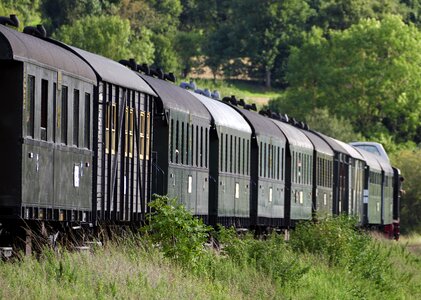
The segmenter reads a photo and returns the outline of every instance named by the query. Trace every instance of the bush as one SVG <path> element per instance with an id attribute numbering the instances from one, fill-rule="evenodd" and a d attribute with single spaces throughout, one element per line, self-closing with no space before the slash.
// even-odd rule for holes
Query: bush
<path id="1" fill-rule="evenodd" d="M 340 217 L 327 218 L 316 223 L 308 222 L 301 223 L 292 234 L 291 243 L 292 248 L 296 251 L 314 254 L 327 262 L 329 266 L 344 268 L 351 272 L 356 276 L 365 279 L 370 280 L 377 285 L 386 285 L 388 277 L 391 271 L 391 265 L 389 261 L 390 252 L 384 251 L 382 247 L 367 234 L 356 229 L 356 220 L 352 219 L 347 216 L 338 216 Z"/>
<path id="2" fill-rule="evenodd" d="M 207 254 L 204 249 L 204 244 L 207 240 L 210 232 L 210 227 L 204 224 L 202 220 L 195 217 L 174 199 L 170 199 L 165 196 L 155 196 L 155 198 L 149 205 L 153 211 L 149 215 L 149 224 L 141 230 L 148 234 L 152 242 L 160 247 L 165 257 L 174 259 L 182 265 L 188 267 L 197 267 L 202 257 Z"/>

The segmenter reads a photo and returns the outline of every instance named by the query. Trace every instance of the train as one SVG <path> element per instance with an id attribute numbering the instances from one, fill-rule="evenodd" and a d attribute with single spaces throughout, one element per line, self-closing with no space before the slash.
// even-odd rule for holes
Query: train
<path id="1" fill-rule="evenodd" d="M 234 226 L 238 228 L 273 228 L 283 230 L 293 228 L 298 222 L 328 216 L 347 214 L 356 218 L 361 226 L 378 229 L 395 238 L 399 237 L 399 208 L 402 177 L 398 168 L 392 167 L 381 144 L 365 142 L 348 144 L 312 130 L 305 124 L 283 114 L 264 110 L 257 111 L 257 107 L 233 96 L 220 99 L 220 93 L 197 89 L 193 82 L 175 85 L 175 75 L 137 63 L 132 59 L 117 62 L 47 37 L 42 26 L 27 27 L 20 33 L 15 27 L 15 17 L 0 17 L 0 106 L 0 246 L 11 246 L 12 237 L 25 225 L 30 227 L 40 223 L 57 224 L 63 227 L 138 224 L 145 223 L 153 194 L 174 196 L 194 215 L 213 225 Z"/>

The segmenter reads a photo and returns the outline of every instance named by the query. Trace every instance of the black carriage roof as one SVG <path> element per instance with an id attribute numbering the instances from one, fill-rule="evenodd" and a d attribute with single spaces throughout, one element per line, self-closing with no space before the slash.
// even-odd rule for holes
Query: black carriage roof
<path id="1" fill-rule="evenodd" d="M 164 108 L 167 108 L 193 114 L 193 115 L 207 119 L 211 120 L 211 115 L 203 104 L 195 97 L 190 93 L 183 89 L 173 84 L 160 79 L 155 78 L 142 74 L 137 74 L 142 78 L 148 83 L 157 94 L 163 103 Z"/>
<path id="2" fill-rule="evenodd" d="M 379 163 L 375 154 L 369 152 L 362 149 L 356 148 L 357 151 L 361 154 L 364 159 L 366 163 L 370 168 L 371 170 L 375 170 L 379 172 L 382 170 L 380 163 Z"/>
<path id="3" fill-rule="evenodd" d="M 123 87 L 138 91 L 143 92 L 150 95 L 157 96 L 155 92 L 151 89 L 147 83 L 139 77 L 136 73 L 124 66 L 112 60 L 99 55 L 95 54 L 89 52 L 72 46 L 67 46 L 74 51 L 84 59 L 95 71 L 98 75 L 102 81 L 117 85 Z"/>
<path id="4" fill-rule="evenodd" d="M 0 59 L 16 60 L 21 61 L 30 62 L 62 71 L 88 80 L 92 82 L 96 82 L 96 78 L 95 74 L 89 66 L 81 58 L 67 50 L 54 44 L 28 34 L 22 33 L 2 25 L 0 25 Z"/>
<path id="5" fill-rule="evenodd" d="M 315 148 L 316 151 L 322 153 L 323 153 L 333 157 L 334 153 L 332 149 L 328 144 L 326 141 L 325 141 L 320 137 L 312 132 L 305 130 L 301 130 L 313 144 Z"/>
<path id="6" fill-rule="evenodd" d="M 230 106 L 220 101 L 212 99 L 208 97 L 189 91 L 192 95 L 200 101 L 208 110 L 212 116 L 216 126 L 221 126 L 252 134 L 251 133 L 252 131 L 250 126 L 240 113 Z"/>
<path id="7" fill-rule="evenodd" d="M 391 166 L 389 161 L 386 160 L 382 157 L 378 155 L 374 154 L 376 157 L 376 158 L 382 169 L 385 173 L 393 174 L 393 170 L 392 166 Z"/>
<path id="8" fill-rule="evenodd" d="M 322 138 L 335 152 L 339 152 L 351 156 L 349 152 L 340 144 L 339 145 L 338 141 L 330 137 L 319 132 L 313 131 L 311 131 Z"/>
<path id="9" fill-rule="evenodd" d="M 300 131 L 301 130 L 289 124 L 273 119 L 272 120 L 286 136 L 290 145 L 293 145 L 298 147 L 305 148 L 313 150 L 314 149 L 313 145 L 306 135 Z"/>
<path id="10" fill-rule="evenodd" d="M 352 146 L 341 141 L 335 139 L 335 141 L 341 145 L 344 149 L 346 149 L 350 156 L 356 159 L 363 160 L 363 161 L 365 160 L 363 156 L 358 152 L 356 148 Z"/>
<path id="11" fill-rule="evenodd" d="M 285 135 L 282 132 L 271 120 L 270 118 L 261 115 L 255 112 L 244 109 L 239 108 L 239 110 L 243 115 L 250 123 L 254 129 L 255 135 L 261 135 L 280 138 L 281 140 L 286 141 Z"/>

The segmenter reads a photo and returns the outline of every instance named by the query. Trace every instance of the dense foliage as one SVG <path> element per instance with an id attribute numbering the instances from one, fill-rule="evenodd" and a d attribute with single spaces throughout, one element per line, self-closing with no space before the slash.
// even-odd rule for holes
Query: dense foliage
<path id="1" fill-rule="evenodd" d="M 0 4 L 0 15 L 17 14 L 21 21 L 21 27 L 43 23 L 50 36 L 71 44 L 116 60 L 134 58 L 140 63 L 148 63 L 185 77 L 210 72 L 215 77 L 252 79 L 267 87 L 276 86 L 282 90 L 269 104 L 269 108 L 308 122 L 312 128 L 346 141 L 361 139 L 381 142 L 390 153 L 421 143 L 421 16 L 421 2 L 417 0 L 290 0 L 283 1 L 265 0 L 105 0 L 2 0 Z M 407 193 L 402 202 L 421 204 L 421 197 L 416 193 Z"/>

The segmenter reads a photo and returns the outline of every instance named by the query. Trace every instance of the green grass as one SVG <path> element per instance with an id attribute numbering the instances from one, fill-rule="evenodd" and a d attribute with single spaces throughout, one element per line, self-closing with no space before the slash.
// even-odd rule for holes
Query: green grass
<path id="1" fill-rule="evenodd" d="M 215 83 L 212 79 L 194 79 L 195 83 L 197 84 L 198 88 L 203 89 L 207 88 L 212 91 L 216 89 L 218 90 L 222 97 L 228 96 L 235 95 L 237 99 L 244 99 L 248 103 L 256 103 L 259 108 L 266 104 L 271 99 L 279 97 L 281 90 L 273 88 L 268 90 L 263 84 L 254 81 L 244 80 L 223 80 L 217 79 Z"/>
<path id="2" fill-rule="evenodd" d="M 211 234 L 223 245 L 220 249 L 203 246 L 207 238 L 202 234 L 210 229 L 200 221 L 193 218 L 183 207 L 162 196 L 153 202 L 154 212 L 151 216 L 153 223 L 142 230 L 142 234 L 129 234 L 106 243 L 104 247 L 96 249 L 91 253 L 78 253 L 61 250 L 57 253 L 47 249 L 38 257 L 25 257 L 6 262 L 0 262 L 0 299 L 206 299 L 421 299 L 421 256 L 408 250 L 407 246 L 416 244 L 421 238 L 413 236 L 398 242 L 381 239 L 356 230 L 353 221 L 343 217 L 323 220 L 316 223 L 304 223 L 291 233 L 291 240 L 286 243 L 281 235 L 274 234 L 258 240 L 251 234 L 237 236 L 234 230 L 221 229 Z"/>
<path id="3" fill-rule="evenodd" d="M 388 241 L 375 242 L 379 248 L 380 254 L 388 254 L 388 259 L 384 262 L 392 264 L 390 272 L 385 274 L 387 281 L 387 285 L 379 286 L 357 273 L 352 273 L 340 266 L 330 266 L 322 256 L 309 253 L 286 252 L 291 259 L 297 259 L 300 265 L 309 267 L 308 271 L 297 280 L 285 282 L 273 279 L 272 269 L 260 269 L 253 262 L 244 263 L 212 250 L 211 261 L 203 262 L 211 267 L 206 271 L 197 272 L 182 266 L 167 258 L 156 248 L 152 248 L 141 238 L 132 237 L 127 240 L 113 241 L 92 253 L 70 253 L 62 250 L 60 256 L 47 250 L 41 258 L 27 257 L 19 261 L 11 262 L 0 262 L 0 299 L 180 299 L 363 299 L 421 299 L 421 261 L 420 257 L 408 252 L 402 244 Z M 265 243 L 263 240 L 255 243 Z"/>

